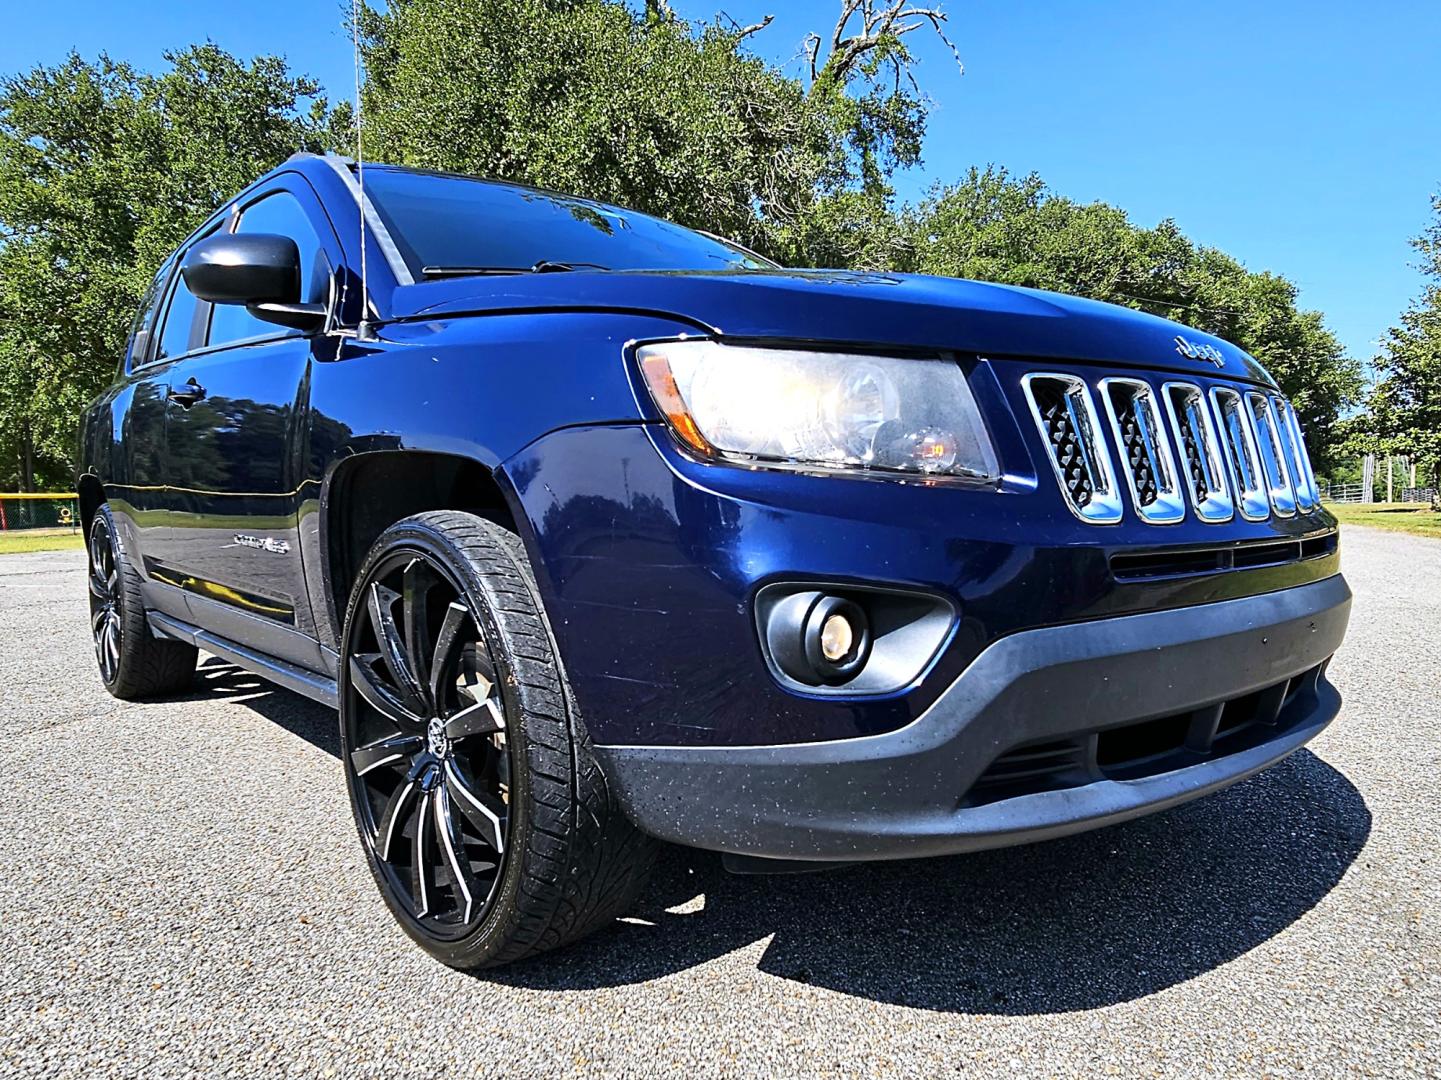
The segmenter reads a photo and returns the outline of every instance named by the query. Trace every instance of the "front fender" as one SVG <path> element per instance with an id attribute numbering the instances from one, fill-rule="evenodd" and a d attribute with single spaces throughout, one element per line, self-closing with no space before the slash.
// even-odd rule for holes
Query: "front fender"
<path id="1" fill-rule="evenodd" d="M 316 364 L 311 395 L 311 475 L 318 479 L 343 457 L 376 449 L 413 449 L 475 458 L 490 470 L 548 432 L 565 427 L 643 420 L 625 369 L 625 345 L 634 339 L 674 336 L 692 328 L 669 320 L 613 313 L 544 312 L 416 321 L 385 326 L 378 342 L 347 341 L 336 360 Z"/>

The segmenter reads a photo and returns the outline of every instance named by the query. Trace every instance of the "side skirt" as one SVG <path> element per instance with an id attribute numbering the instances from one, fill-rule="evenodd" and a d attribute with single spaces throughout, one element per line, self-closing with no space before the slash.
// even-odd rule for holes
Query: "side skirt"
<path id="1" fill-rule="evenodd" d="M 270 657 L 166 614 L 150 610 L 147 614 L 151 631 L 158 636 L 186 642 L 292 691 L 299 693 L 333 709 L 338 709 L 338 694 L 335 680 Z"/>

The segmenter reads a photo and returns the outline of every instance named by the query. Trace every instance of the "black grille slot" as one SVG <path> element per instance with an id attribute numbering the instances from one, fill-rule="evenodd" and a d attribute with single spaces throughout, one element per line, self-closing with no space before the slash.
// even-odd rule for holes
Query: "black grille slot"
<path id="1" fill-rule="evenodd" d="M 1296 509 L 1296 498 L 1274 404 L 1271 398 L 1254 390 L 1246 393 L 1247 408 L 1257 440 L 1264 479 L 1272 508 L 1278 516 L 1291 517 Z"/>
<path id="2" fill-rule="evenodd" d="M 1036 401 L 1050 443 L 1051 451 L 1059 468 L 1069 496 L 1078 507 L 1084 508 L 1091 502 L 1095 489 L 1088 453 L 1082 442 L 1081 429 L 1069 395 L 1061 383 L 1045 382 L 1034 386 Z"/>
<path id="3" fill-rule="evenodd" d="M 1111 401 L 1116 414 L 1117 424 L 1122 444 L 1121 448 L 1134 481 L 1137 502 L 1144 508 L 1153 504 L 1158 496 L 1156 477 L 1157 464 L 1138 415 L 1138 397 L 1124 385 L 1110 387 Z"/>
<path id="4" fill-rule="evenodd" d="M 1120 765 L 1131 764 L 1174 752 L 1184 747 L 1191 723 L 1192 713 L 1183 713 L 1099 732 L 1097 746 L 1097 764 L 1103 773 Z"/>
<path id="5" fill-rule="evenodd" d="M 1301 544 L 1295 541 L 1243 545 L 1234 550 L 1234 565 L 1238 568 L 1246 568 L 1284 563 L 1301 558 Z"/>
<path id="6" fill-rule="evenodd" d="M 975 805 L 1034 792 L 1048 790 L 1084 780 L 1085 775 L 1086 743 L 1085 739 L 1064 739 L 1026 745 L 1010 750 L 995 759 L 973 786 L 966 800 L 966 805 Z"/>
<path id="7" fill-rule="evenodd" d="M 1210 493 L 1200 449 L 1198 433 L 1194 430 L 1192 414 L 1188 411 L 1184 410 L 1176 414 L 1181 435 L 1181 446 L 1196 503 L 1200 504 L 1205 502 Z"/>
<path id="8" fill-rule="evenodd" d="M 1319 492 L 1317 488 L 1297 416 L 1292 405 L 1283 398 L 1273 394 L 1270 400 L 1280 432 L 1284 454 L 1298 505 L 1304 511 L 1310 512 L 1319 505 Z"/>
<path id="9" fill-rule="evenodd" d="M 1113 576 L 1118 580 L 1141 580 L 1182 575 L 1212 573 L 1228 568 L 1230 564 L 1227 550 L 1222 548 L 1113 555 L 1110 561 Z"/>
<path id="10" fill-rule="evenodd" d="M 1235 545 L 1221 545 L 1213 547 L 1116 553 L 1109 560 L 1113 577 L 1119 581 L 1134 581 L 1176 576 L 1213 573 L 1234 569 L 1245 569 L 1282 564 L 1298 560 L 1321 557 L 1337 550 L 1337 534 L 1332 532 L 1302 540 L 1268 541 Z"/>
<path id="11" fill-rule="evenodd" d="M 1315 700 L 1316 688 L 1323 664 L 1297 676 L 1253 692 L 1180 713 L 1104 728 L 1091 728 L 1014 747 L 999 755 L 972 785 L 961 805 L 976 806 L 1029 794 L 1071 788 L 1102 780 L 1129 781 L 1196 764 L 1203 760 L 1233 754 L 1269 741 L 1306 717 Z"/>
<path id="12" fill-rule="evenodd" d="M 1184 500 L 1177 479 L 1177 470 L 1167 436 L 1162 426 L 1156 394 L 1150 383 L 1137 379 L 1116 377 L 1102 380 L 1100 387 L 1116 444 L 1122 456 L 1121 471 L 1130 489 L 1135 510 L 1143 520 L 1158 524 L 1180 521 L 1184 516 Z"/>
<path id="13" fill-rule="evenodd" d="M 1215 734 L 1214 740 L 1237 734 L 1257 724 L 1271 725 L 1275 723 L 1291 686 L 1290 680 L 1225 703 Z"/>

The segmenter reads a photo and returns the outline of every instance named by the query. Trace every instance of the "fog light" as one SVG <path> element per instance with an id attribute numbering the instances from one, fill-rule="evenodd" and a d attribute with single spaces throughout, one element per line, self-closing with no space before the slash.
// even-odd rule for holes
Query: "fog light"
<path id="1" fill-rule="evenodd" d="M 852 680 L 864 667 L 869 657 L 872 636 L 866 611 L 853 600 L 818 590 L 803 590 L 790 594 L 768 609 L 764 617 L 764 635 L 772 662 L 790 679 L 809 686 L 837 686 Z"/>
<path id="2" fill-rule="evenodd" d="M 855 632 L 849 620 L 842 613 L 835 613 L 826 618 L 821 631 L 821 650 L 825 659 L 833 663 L 839 663 L 850 653 L 855 639 Z"/>

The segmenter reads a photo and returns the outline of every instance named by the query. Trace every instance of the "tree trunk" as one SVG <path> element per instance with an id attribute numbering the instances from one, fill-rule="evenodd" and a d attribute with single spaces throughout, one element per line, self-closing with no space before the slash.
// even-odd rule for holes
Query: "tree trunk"
<path id="1" fill-rule="evenodd" d="M 33 441 L 28 424 L 22 429 L 20 436 L 20 492 L 32 492 L 34 488 L 34 452 Z"/>

